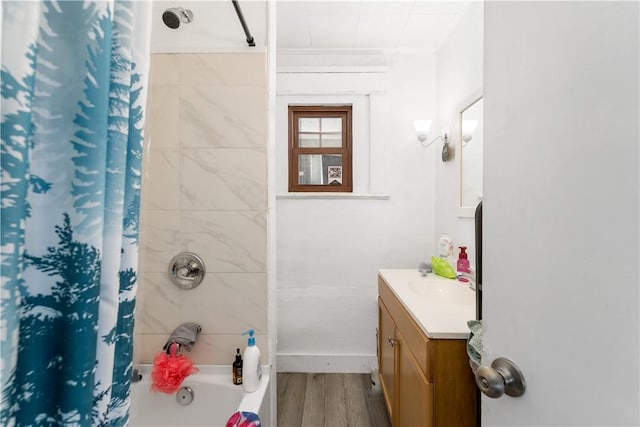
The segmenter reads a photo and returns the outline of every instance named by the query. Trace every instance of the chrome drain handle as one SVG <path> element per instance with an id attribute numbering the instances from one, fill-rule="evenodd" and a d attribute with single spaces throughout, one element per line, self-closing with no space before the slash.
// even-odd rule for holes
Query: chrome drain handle
<path id="1" fill-rule="evenodd" d="M 188 387 L 181 387 L 176 394 L 176 399 L 179 405 L 186 406 L 192 403 L 194 398 L 194 393 L 192 388 Z"/>

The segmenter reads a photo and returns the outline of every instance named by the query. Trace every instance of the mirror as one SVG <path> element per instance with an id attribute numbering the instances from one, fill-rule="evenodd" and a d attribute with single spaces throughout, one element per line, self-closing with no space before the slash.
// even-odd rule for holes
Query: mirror
<path id="1" fill-rule="evenodd" d="M 473 102 L 461 109 L 458 126 L 459 132 L 458 156 L 459 160 L 459 216 L 472 217 L 476 207 L 482 199 L 482 187 L 483 175 L 482 171 L 483 161 L 483 100 L 481 96 L 475 98 Z"/>

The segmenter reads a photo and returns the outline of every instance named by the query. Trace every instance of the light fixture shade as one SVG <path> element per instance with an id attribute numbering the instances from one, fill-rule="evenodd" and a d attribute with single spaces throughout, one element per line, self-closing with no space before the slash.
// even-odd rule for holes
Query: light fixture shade
<path id="1" fill-rule="evenodd" d="M 473 134 L 477 127 L 479 122 L 476 120 L 463 120 L 462 123 L 462 140 L 466 143 L 468 143 L 472 138 Z"/>
<path id="2" fill-rule="evenodd" d="M 422 142 L 426 140 L 427 138 L 428 132 L 431 126 L 432 122 L 431 120 L 417 120 L 413 122 L 413 123 L 416 133 L 418 140 Z"/>

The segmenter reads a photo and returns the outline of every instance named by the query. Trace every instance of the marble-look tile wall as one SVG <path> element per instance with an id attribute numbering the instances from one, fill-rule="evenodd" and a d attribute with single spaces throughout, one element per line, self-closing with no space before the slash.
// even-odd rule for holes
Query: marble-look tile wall
<path id="1" fill-rule="evenodd" d="M 136 321 L 136 362 L 151 363 L 156 352 L 160 350 L 172 330 L 181 322 L 192 321 L 200 323 L 203 329 L 199 340 L 190 355 L 197 364 L 231 364 L 237 347 L 244 348 L 247 339 L 238 334 L 249 328 L 255 329 L 264 364 L 268 360 L 267 331 L 266 219 L 267 205 L 267 109 L 265 75 L 265 56 L 261 54 L 156 54 L 152 56 L 142 196 L 142 209 L 139 300 Z M 169 281 L 167 270 L 170 259 L 181 251 L 194 252 L 203 258 L 207 271 L 204 281 L 197 289 L 181 291 Z"/>

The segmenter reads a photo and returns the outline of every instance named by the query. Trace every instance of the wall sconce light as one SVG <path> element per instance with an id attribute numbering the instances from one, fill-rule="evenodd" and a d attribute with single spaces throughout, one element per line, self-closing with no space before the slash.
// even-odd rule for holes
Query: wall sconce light
<path id="1" fill-rule="evenodd" d="M 462 147 L 466 146 L 471 139 L 478 125 L 478 120 L 462 120 L 462 142 L 463 140 Z"/>
<path id="2" fill-rule="evenodd" d="M 431 120 L 417 120 L 413 122 L 416 133 L 418 139 L 422 144 L 427 138 L 428 132 L 431 126 L 432 122 Z"/>
<path id="3" fill-rule="evenodd" d="M 428 132 L 432 122 L 431 120 L 417 120 L 413 122 L 417 137 L 423 147 L 428 147 L 432 144 L 439 139 L 443 139 L 442 160 L 445 163 L 449 158 L 449 146 L 448 132 L 444 129 L 441 136 L 440 134 L 426 144 L 425 142 L 427 139 Z"/>

